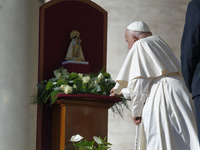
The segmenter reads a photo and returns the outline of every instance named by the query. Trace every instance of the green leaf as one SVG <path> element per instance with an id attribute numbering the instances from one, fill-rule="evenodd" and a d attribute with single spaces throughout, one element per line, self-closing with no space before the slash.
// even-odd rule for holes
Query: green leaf
<path id="1" fill-rule="evenodd" d="M 88 90 L 86 86 L 84 85 L 82 85 L 81 90 L 82 93 L 87 93 Z"/>
<path id="2" fill-rule="evenodd" d="M 50 90 L 53 86 L 53 82 L 52 81 L 48 81 L 46 86 L 46 90 Z"/>
<path id="3" fill-rule="evenodd" d="M 90 142 L 85 140 L 86 141 L 81 141 L 77 143 L 74 143 L 74 146 L 81 148 L 82 147 L 84 147 L 87 148 L 85 147 L 89 148 L 93 148 L 93 146 L 95 142 L 95 141 Z"/>
<path id="4" fill-rule="evenodd" d="M 51 99 L 51 104 L 50 102 L 51 105 L 57 101 L 57 94 L 62 93 L 62 91 L 60 90 L 56 91 L 54 91 L 50 93 Z"/>
<path id="5" fill-rule="evenodd" d="M 103 73 L 104 77 L 106 78 L 110 78 L 112 76 L 108 73 Z"/>
<path id="6" fill-rule="evenodd" d="M 104 90 L 104 86 L 102 85 L 100 85 L 101 90 L 102 94 Z"/>
<path id="7" fill-rule="evenodd" d="M 78 78 L 78 74 L 73 72 L 69 74 L 70 79 L 74 79 Z"/>
<path id="8" fill-rule="evenodd" d="M 57 82 L 57 84 L 58 86 L 63 85 L 67 85 L 68 84 L 67 80 L 63 79 L 59 79 Z"/>

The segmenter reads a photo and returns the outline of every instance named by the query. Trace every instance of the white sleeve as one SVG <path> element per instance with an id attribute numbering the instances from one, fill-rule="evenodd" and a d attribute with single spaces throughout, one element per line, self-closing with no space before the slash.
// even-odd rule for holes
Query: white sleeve
<path id="1" fill-rule="evenodd" d="M 117 82 L 116 83 L 113 89 L 114 89 L 115 92 L 119 94 L 123 88 L 126 88 L 128 84 L 129 83 L 125 81 L 121 81 L 120 84 Z"/>
<path id="2" fill-rule="evenodd" d="M 134 79 L 130 81 L 129 80 L 128 86 L 127 88 L 123 88 L 122 91 L 122 93 L 126 99 L 131 99 L 132 103 L 131 106 L 132 104 L 131 112 L 133 117 L 140 117 L 142 114 L 143 107 L 149 92 L 149 88 L 152 82 L 153 78 L 136 78 L 138 79 Z"/>

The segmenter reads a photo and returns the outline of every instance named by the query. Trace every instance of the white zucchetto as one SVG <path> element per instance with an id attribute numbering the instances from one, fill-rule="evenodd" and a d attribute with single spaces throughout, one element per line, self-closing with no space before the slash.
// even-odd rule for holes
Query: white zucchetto
<path id="1" fill-rule="evenodd" d="M 147 24 L 141 21 L 136 21 L 132 23 L 126 28 L 133 31 L 147 32 L 151 32 Z"/>

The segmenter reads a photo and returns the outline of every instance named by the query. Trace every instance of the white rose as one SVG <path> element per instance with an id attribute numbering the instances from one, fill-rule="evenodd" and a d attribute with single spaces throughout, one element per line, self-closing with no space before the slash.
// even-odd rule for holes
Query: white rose
<path id="1" fill-rule="evenodd" d="M 90 80 L 90 78 L 91 77 L 87 76 L 82 78 L 83 82 L 83 84 L 87 84 Z"/>
<path id="2" fill-rule="evenodd" d="M 73 89 L 71 86 L 67 85 L 66 86 L 64 90 L 65 93 L 68 94 L 72 93 Z"/>
<path id="3" fill-rule="evenodd" d="M 61 85 L 60 87 L 62 91 L 64 91 L 66 86 L 67 85 Z"/>

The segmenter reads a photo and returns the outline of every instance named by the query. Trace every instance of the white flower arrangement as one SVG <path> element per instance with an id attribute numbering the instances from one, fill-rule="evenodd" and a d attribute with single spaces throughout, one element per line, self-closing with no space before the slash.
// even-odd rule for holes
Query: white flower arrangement
<path id="1" fill-rule="evenodd" d="M 109 96 L 110 94 L 110 90 L 114 87 L 115 83 L 112 79 L 109 73 L 102 72 L 96 73 L 85 74 L 72 72 L 73 73 L 69 73 L 66 69 L 62 68 L 59 68 L 52 73 L 54 73 L 54 77 L 49 80 L 44 80 L 40 83 L 37 86 L 37 90 L 35 90 L 35 92 L 32 96 L 32 103 L 35 104 L 35 103 L 48 104 L 52 105 L 53 104 L 57 101 L 57 95 L 61 93 L 70 94 L 91 94 Z M 120 102 L 116 103 L 111 108 L 114 113 L 118 114 L 123 118 L 122 112 L 123 110 L 123 106 L 126 106 L 127 109 L 129 109 L 127 102 L 127 100 L 122 97 Z"/>
<path id="2" fill-rule="evenodd" d="M 109 96 L 110 92 L 110 90 L 114 87 L 115 83 L 111 78 L 110 74 L 101 72 L 97 74 L 95 73 L 86 74 L 71 72 L 73 73 L 69 73 L 66 69 L 62 68 L 59 68 L 52 73 L 54 73 L 54 77 L 47 81 L 47 80 L 42 81 L 38 86 L 38 90 L 35 102 L 38 103 L 42 103 L 44 104 L 48 102 L 48 100 L 51 100 L 50 104 L 52 104 L 56 102 L 57 98 L 57 94 L 63 93 L 68 94 L 88 94 L 105 95 Z"/>

